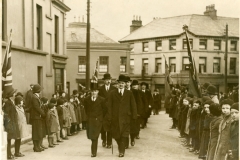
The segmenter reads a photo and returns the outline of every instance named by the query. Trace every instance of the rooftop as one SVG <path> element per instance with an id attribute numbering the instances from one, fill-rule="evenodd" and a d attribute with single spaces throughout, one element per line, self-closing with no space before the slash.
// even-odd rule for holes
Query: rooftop
<path id="1" fill-rule="evenodd" d="M 84 22 L 74 22 L 69 24 L 69 27 L 66 28 L 66 38 L 67 42 L 77 42 L 86 43 L 86 38 L 87 24 Z M 95 43 L 118 43 L 116 42 L 110 38 L 103 34 L 93 28 L 91 28 L 90 31 L 90 42 Z"/>
<path id="2" fill-rule="evenodd" d="M 162 37 L 173 36 L 177 36 L 182 34 L 183 32 L 183 28 L 182 30 L 183 25 L 187 25 L 188 27 L 188 31 L 189 31 L 193 34 L 199 36 L 210 36 L 215 37 L 224 36 L 224 30 L 227 23 L 228 25 L 228 36 L 231 37 L 239 37 L 239 18 L 235 18 L 223 17 L 217 16 L 216 20 L 212 19 L 210 16 L 193 14 L 191 15 L 187 15 L 179 16 L 164 18 L 156 19 L 152 21 L 146 25 L 134 31 L 125 37 L 118 41 L 120 42 L 137 40 L 144 39 Z"/>

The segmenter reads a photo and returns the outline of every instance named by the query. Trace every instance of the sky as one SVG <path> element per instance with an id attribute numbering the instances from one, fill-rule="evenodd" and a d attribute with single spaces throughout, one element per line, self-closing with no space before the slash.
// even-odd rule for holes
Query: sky
<path id="1" fill-rule="evenodd" d="M 95 29 L 117 42 L 121 39 L 130 34 L 130 26 L 132 22 L 134 16 L 141 16 L 142 23 L 145 25 L 152 21 L 154 17 L 164 18 L 169 17 L 184 15 L 194 14 L 198 14 L 203 15 L 204 11 L 206 10 L 206 6 L 213 4 L 215 4 L 215 8 L 218 16 L 239 18 L 239 8 L 240 0 L 91 0 L 91 6 L 90 11 L 91 15 L 90 18 L 91 28 Z M 78 22 L 78 21 L 82 22 L 84 17 L 84 23 L 87 19 L 86 13 L 87 15 L 87 0 L 65 0 L 64 3 L 71 8 L 71 12 L 67 12 L 66 19 L 67 25 L 72 22 Z"/>

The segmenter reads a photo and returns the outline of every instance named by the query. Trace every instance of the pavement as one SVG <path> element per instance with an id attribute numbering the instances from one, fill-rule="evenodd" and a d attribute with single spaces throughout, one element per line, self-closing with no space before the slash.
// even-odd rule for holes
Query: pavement
<path id="1" fill-rule="evenodd" d="M 189 152 L 186 148 L 181 145 L 181 139 L 178 138 L 179 132 L 175 129 L 170 129 L 172 122 L 171 120 L 165 112 L 166 111 L 162 111 L 157 115 L 151 115 L 147 124 L 147 128 L 141 130 L 140 135 L 140 139 L 136 139 L 136 144 L 125 151 L 125 157 L 121 159 L 130 160 L 198 160 L 198 157 L 192 153 Z M 20 157 L 16 159 L 21 160 L 84 160 L 93 159 L 91 156 L 91 141 L 87 139 L 85 130 L 84 130 L 73 136 L 69 136 L 69 140 L 66 140 L 58 145 L 54 148 L 49 148 L 42 152 L 33 152 L 33 146 L 32 141 L 26 141 L 26 143 L 21 145 L 21 153 L 25 154 L 25 157 Z M 99 137 L 98 146 L 98 151 L 96 159 L 103 160 L 112 160 L 119 159 L 118 155 L 117 144 L 113 139 L 113 155 L 112 153 L 112 149 L 103 148 L 101 145 L 102 141 Z M 44 140 L 44 146 L 49 146 L 46 137 Z M 12 149 L 12 153 L 14 153 L 14 146 Z"/>

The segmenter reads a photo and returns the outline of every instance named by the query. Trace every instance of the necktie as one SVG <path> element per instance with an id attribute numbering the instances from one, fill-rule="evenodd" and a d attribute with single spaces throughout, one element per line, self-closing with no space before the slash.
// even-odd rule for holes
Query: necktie
<path id="1" fill-rule="evenodd" d="M 122 90 L 119 91 L 120 96 L 122 96 Z"/>

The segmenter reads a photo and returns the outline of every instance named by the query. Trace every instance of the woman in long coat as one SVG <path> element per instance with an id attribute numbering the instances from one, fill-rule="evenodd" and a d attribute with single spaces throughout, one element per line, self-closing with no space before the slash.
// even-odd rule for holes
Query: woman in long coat
<path id="1" fill-rule="evenodd" d="M 5 130 L 7 133 L 7 158 L 10 159 L 14 159 L 14 157 L 12 153 L 11 152 L 11 140 L 14 139 L 15 139 L 15 146 L 16 148 L 18 143 L 20 144 L 21 142 L 19 128 L 18 124 L 18 120 L 17 111 L 14 102 L 14 98 L 16 90 L 15 90 L 12 88 L 11 88 L 6 95 L 7 100 L 3 106 L 4 116 L 4 124 Z M 16 153 L 16 150 L 15 151 Z"/>
<path id="2" fill-rule="evenodd" d="M 41 86 L 37 84 L 33 86 L 33 93 L 34 93 L 32 97 L 31 104 L 32 105 L 30 115 L 32 127 L 32 138 L 34 146 L 33 150 L 35 151 L 33 152 L 40 152 L 44 150 L 40 146 L 40 144 L 45 135 L 43 135 L 43 122 L 42 117 L 45 117 L 45 113 L 44 112 L 41 108 L 41 102 L 39 96 L 39 95 L 41 91 Z"/>
<path id="3" fill-rule="evenodd" d="M 212 114 L 214 116 L 213 119 L 210 124 L 210 138 L 208 146 L 207 156 L 207 160 L 213 160 L 214 156 L 217 143 L 219 132 L 219 125 L 223 118 L 222 118 L 221 114 L 220 105 L 215 103 L 213 104 L 211 104 L 209 108 L 210 112 L 210 114 Z"/>
<path id="4" fill-rule="evenodd" d="M 87 138 L 90 139 L 91 139 L 92 143 L 91 147 L 92 157 L 96 157 L 97 153 L 97 150 L 98 138 L 102 128 L 103 122 L 104 103 L 104 98 L 103 98 L 99 96 L 89 96 L 84 100 L 84 104 L 87 116 Z M 93 88 L 92 92 L 94 92 L 91 94 L 95 94 L 99 92 Z"/>

